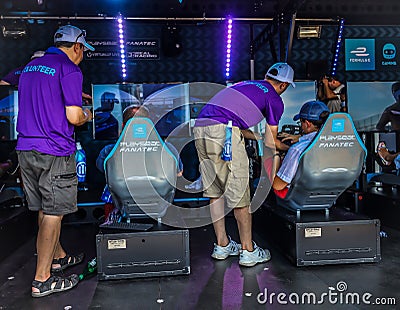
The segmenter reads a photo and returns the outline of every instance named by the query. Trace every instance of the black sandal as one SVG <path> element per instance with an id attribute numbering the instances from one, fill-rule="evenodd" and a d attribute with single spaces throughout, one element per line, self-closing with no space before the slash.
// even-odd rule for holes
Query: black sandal
<path id="1" fill-rule="evenodd" d="M 50 278 L 43 282 L 35 280 L 32 283 L 32 287 L 38 289 L 40 292 L 32 292 L 32 297 L 41 297 L 49 295 L 53 293 L 65 291 L 71 289 L 78 284 L 79 278 L 77 274 L 73 274 L 65 278 L 56 276 L 50 276 Z"/>
<path id="2" fill-rule="evenodd" d="M 53 259 L 52 265 L 60 264 L 60 267 L 53 268 L 55 267 L 51 267 L 51 272 L 56 272 L 61 271 L 67 268 L 78 264 L 82 262 L 84 257 L 84 253 L 81 253 L 77 255 L 71 255 L 67 254 L 65 257 L 57 259 Z"/>

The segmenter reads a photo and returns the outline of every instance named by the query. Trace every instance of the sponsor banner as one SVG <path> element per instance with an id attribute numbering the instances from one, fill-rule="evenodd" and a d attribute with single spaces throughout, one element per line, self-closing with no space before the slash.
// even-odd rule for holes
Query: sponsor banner
<path id="1" fill-rule="evenodd" d="M 126 56 L 128 60 L 156 60 L 160 59 L 160 54 L 158 50 L 156 51 L 128 51 L 126 52 Z M 120 54 L 119 52 L 111 51 L 97 51 L 97 50 L 93 52 L 89 51 L 85 54 L 86 60 L 119 60 L 120 58 Z"/>
<path id="2" fill-rule="evenodd" d="M 398 71 L 400 64 L 399 54 L 400 50 L 400 39 L 396 38 L 381 38 L 377 39 L 345 39 L 345 62 L 347 71 L 372 71 L 374 70 L 379 72 L 390 71 Z"/>
<path id="3" fill-rule="evenodd" d="M 347 71 L 371 71 L 375 70 L 375 39 L 345 39 L 345 62 Z"/>
<path id="4" fill-rule="evenodd" d="M 400 43 L 400 39 L 395 39 L 392 38 L 388 39 L 376 39 L 376 69 L 380 71 L 397 71 L 399 68 L 399 61 Z"/>
<path id="5" fill-rule="evenodd" d="M 160 39 L 133 39 L 127 40 L 125 44 L 126 48 L 126 56 L 128 60 L 160 60 Z M 119 44 L 118 40 L 106 39 L 92 39 L 86 41 L 96 49 L 93 52 L 89 51 L 85 54 L 85 59 L 90 60 L 120 60 L 120 51 Z"/>

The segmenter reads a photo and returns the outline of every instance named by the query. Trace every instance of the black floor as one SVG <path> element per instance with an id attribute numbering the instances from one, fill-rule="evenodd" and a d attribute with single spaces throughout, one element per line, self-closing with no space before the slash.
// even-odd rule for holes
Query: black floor
<path id="1" fill-rule="evenodd" d="M 214 239 L 212 226 L 190 229 L 191 274 L 186 276 L 178 276 L 106 281 L 97 281 L 96 277 L 89 278 L 70 291 L 41 298 L 31 298 L 30 290 L 36 264 L 34 236 L 0 263 L 0 309 L 180 309 L 311 309 L 315 308 L 326 309 L 399 309 L 397 305 L 372 305 L 347 303 L 337 295 L 332 295 L 330 301 L 327 294 L 323 304 L 313 306 L 301 301 L 302 296 L 311 293 L 321 296 L 335 290 L 339 282 L 347 286 L 346 293 L 356 293 L 360 296 L 366 293 L 373 295 L 368 300 L 372 302 L 377 297 L 396 298 L 396 302 L 400 304 L 400 232 L 383 228 L 389 237 L 381 239 L 382 262 L 374 264 L 352 264 L 305 267 L 295 267 L 259 234 L 255 234 L 254 239 L 261 246 L 270 248 L 272 255 L 270 262 L 249 268 L 239 267 L 237 256 L 223 261 L 215 261 L 210 256 Z M 95 255 L 95 237 L 98 227 L 94 224 L 70 224 L 63 226 L 62 240 L 65 248 L 75 253 L 82 251 L 86 253 L 85 263 Z M 230 216 L 228 223 L 230 234 L 237 239 L 237 232 L 233 223 L 234 219 Z M 278 296 L 281 292 L 287 294 L 280 300 L 287 301 L 290 295 L 294 300 L 285 305 L 278 301 Z M 73 272 L 78 273 L 83 269 L 84 263 L 66 271 L 66 275 Z M 262 304 L 265 300 L 265 291 L 272 300 Z M 296 296 L 300 296 L 300 305 L 294 304 Z M 393 299 L 379 299 L 393 304 Z"/>

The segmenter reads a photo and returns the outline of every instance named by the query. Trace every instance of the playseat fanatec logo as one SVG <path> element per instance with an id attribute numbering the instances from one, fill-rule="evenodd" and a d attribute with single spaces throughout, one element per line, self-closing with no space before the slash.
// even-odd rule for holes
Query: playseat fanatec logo
<path id="1" fill-rule="evenodd" d="M 356 139 L 355 135 L 321 135 L 319 139 L 320 143 L 319 144 L 319 148 L 334 148 L 338 147 L 343 148 L 349 148 L 354 146 L 354 142 Z"/>
<path id="2" fill-rule="evenodd" d="M 159 141 L 141 141 L 139 142 L 120 142 L 120 153 L 131 152 L 157 152 L 159 147 L 162 145 Z"/>

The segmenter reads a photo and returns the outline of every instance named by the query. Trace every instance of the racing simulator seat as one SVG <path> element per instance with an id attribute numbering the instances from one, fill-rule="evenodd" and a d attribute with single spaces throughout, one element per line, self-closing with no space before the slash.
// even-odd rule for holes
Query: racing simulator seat
<path id="1" fill-rule="evenodd" d="M 380 246 L 380 221 L 376 219 L 371 219 L 364 215 L 351 212 L 343 208 L 334 208 L 330 213 L 330 209 L 337 199 L 359 176 L 367 152 L 357 133 L 349 115 L 344 113 L 334 113 L 329 116 L 325 124 L 299 158 L 299 167 L 285 197 L 281 198 L 276 197 L 277 205 L 267 206 L 261 210 L 259 219 L 265 232 L 282 252 L 288 258 L 297 266 L 308 266 L 353 263 L 366 263 L 377 262 L 381 261 Z M 305 212 L 305 210 L 325 210 L 324 218 L 319 212 Z M 304 213 L 300 219 L 300 211 Z"/>
<path id="2" fill-rule="evenodd" d="M 129 223 L 131 218 L 146 218 L 150 217 L 159 221 L 165 214 L 169 205 L 172 203 L 175 193 L 178 161 L 165 144 L 156 130 L 152 121 L 148 118 L 134 117 L 128 121 L 114 147 L 106 159 L 104 164 L 105 166 L 106 178 L 115 207 L 119 209 L 123 216 Z"/>
<path id="3" fill-rule="evenodd" d="M 180 275 L 190 273 L 189 230 L 173 229 L 159 224 L 150 231 L 145 231 L 155 226 L 143 219 L 151 217 L 159 221 L 165 214 L 174 197 L 177 174 L 178 161 L 165 144 L 155 129 L 151 120 L 147 118 L 134 117 L 127 122 L 115 146 L 105 161 L 106 179 L 116 208 L 120 210 L 127 222 L 121 222 L 116 224 L 136 224 L 136 228 L 129 228 L 124 225 L 110 225 L 111 231 L 101 229 L 101 233 L 96 236 L 96 241 L 98 264 L 98 280 Z M 138 219 L 134 222 L 130 222 L 131 219 Z M 117 233 L 113 229 L 121 229 Z"/>
<path id="4" fill-rule="evenodd" d="M 330 115 L 325 124 L 317 134 L 312 143 L 308 146 L 300 157 L 298 169 L 286 195 L 284 198 L 277 197 L 277 204 L 288 209 L 296 212 L 299 218 L 301 210 L 324 210 L 327 217 L 329 214 L 329 209 L 335 202 L 338 197 L 359 177 L 367 151 L 360 139 L 350 116 L 345 113 L 335 113 Z"/>

